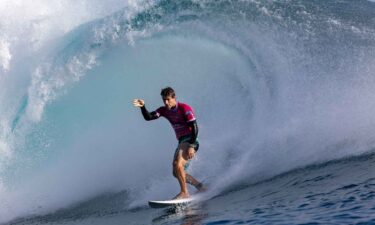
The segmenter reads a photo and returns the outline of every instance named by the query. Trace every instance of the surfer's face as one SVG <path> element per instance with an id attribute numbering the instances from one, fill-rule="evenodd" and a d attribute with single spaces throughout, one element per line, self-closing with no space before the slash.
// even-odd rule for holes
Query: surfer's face
<path id="1" fill-rule="evenodd" d="M 163 97 L 163 102 L 166 108 L 167 107 L 169 109 L 170 109 L 176 106 L 176 99 L 175 97 L 167 96 L 168 97 Z"/>

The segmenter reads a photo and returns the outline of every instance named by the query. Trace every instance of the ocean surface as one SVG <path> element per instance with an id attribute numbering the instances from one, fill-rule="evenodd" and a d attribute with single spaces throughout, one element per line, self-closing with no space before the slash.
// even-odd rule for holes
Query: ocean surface
<path id="1" fill-rule="evenodd" d="M 2 0 L 0 7 L 0 224 L 209 224 L 375 224 L 375 2 L 367 0 L 216 0 L 106 0 L 37 0 L 30 2 L 15 0 Z M 199 136 L 201 144 L 197 156 L 190 164 L 189 173 L 206 184 L 208 189 L 196 203 L 174 209 L 153 209 L 148 207 L 147 200 L 172 198 L 180 189 L 172 174 L 171 162 L 177 142 L 172 129 L 165 119 L 148 122 L 144 121 L 139 110 L 132 105 L 133 98 L 144 98 L 149 111 L 161 106 L 160 89 L 171 85 L 176 91 L 178 100 L 194 107 L 200 131 Z"/>

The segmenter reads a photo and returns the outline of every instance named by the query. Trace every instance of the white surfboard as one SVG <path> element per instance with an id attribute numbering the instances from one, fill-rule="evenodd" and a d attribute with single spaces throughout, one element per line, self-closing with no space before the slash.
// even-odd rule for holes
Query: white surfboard
<path id="1" fill-rule="evenodd" d="M 155 208 L 161 208 L 168 207 L 179 206 L 186 205 L 196 200 L 196 198 L 192 197 L 188 198 L 180 199 L 171 200 L 167 200 L 153 201 L 149 201 L 148 203 L 150 207 Z"/>

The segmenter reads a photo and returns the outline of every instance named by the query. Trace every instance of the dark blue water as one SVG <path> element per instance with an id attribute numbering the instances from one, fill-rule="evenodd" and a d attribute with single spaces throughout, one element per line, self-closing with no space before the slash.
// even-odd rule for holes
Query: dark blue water
<path id="1" fill-rule="evenodd" d="M 48 215 L 31 217 L 27 219 L 21 219 L 8 224 L 133 224 L 371 224 L 375 223 L 375 176 L 374 172 L 375 154 L 368 154 L 362 156 L 339 160 L 298 169 L 280 175 L 268 180 L 253 184 L 243 184 L 225 191 L 219 195 L 198 203 L 175 209 L 153 209 L 146 207 L 135 208 L 131 210 L 119 209 L 119 206 L 126 202 L 126 193 L 116 193 L 103 195 L 94 199 Z"/>

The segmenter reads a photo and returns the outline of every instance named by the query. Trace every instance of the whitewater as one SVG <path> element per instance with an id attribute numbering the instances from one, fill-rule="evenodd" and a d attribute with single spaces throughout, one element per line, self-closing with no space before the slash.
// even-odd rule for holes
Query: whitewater
<path id="1" fill-rule="evenodd" d="M 304 0 L 201 0 L 110 0 L 104 1 L 36 0 L 31 3 L 19 0 L 2 0 L 0 6 L 0 224 L 358 224 L 375 224 L 375 2 L 364 0 L 334 0 L 330 1 Z M 164 210 L 151 209 L 146 205 L 149 199 L 168 199 L 177 194 L 179 186 L 172 175 L 171 161 L 177 142 L 167 120 L 144 121 L 139 110 L 131 105 L 134 98 L 145 98 L 147 109 L 152 110 L 162 105 L 160 89 L 171 85 L 176 91 L 178 100 L 194 107 L 199 127 L 200 148 L 188 171 L 209 186 L 202 201 L 184 208 Z"/>

